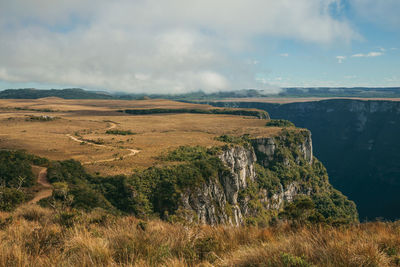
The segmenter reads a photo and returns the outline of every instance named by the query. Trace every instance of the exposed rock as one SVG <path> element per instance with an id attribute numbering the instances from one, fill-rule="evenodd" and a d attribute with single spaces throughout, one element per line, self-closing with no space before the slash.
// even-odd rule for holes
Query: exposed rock
<path id="1" fill-rule="evenodd" d="M 268 167 L 270 163 L 274 158 L 274 156 L 277 144 L 277 141 L 281 141 L 287 137 L 284 136 L 280 136 L 275 138 L 258 138 L 252 140 L 253 146 L 257 155 L 258 160 L 264 167 Z M 313 152 L 312 143 L 311 132 L 307 130 L 303 130 L 299 135 L 302 139 L 300 143 L 298 144 L 298 148 L 300 151 L 304 160 L 310 164 L 312 164 L 313 160 Z"/>
<path id="2" fill-rule="evenodd" d="M 302 153 L 305 160 L 310 164 L 312 164 L 313 160 L 313 150 L 312 145 L 311 132 L 307 130 L 305 135 L 306 135 L 304 139 L 301 143 L 300 146 L 300 150 Z"/>
<path id="3" fill-rule="evenodd" d="M 233 146 L 226 149 L 219 155 L 220 159 L 227 168 L 227 171 L 220 174 L 218 179 L 211 180 L 195 190 L 189 190 L 182 196 L 182 206 L 186 213 L 186 219 L 190 221 L 196 220 L 200 223 L 213 225 L 218 224 L 225 224 L 240 225 L 244 223 L 244 217 L 251 213 L 248 203 L 250 200 L 249 196 L 239 201 L 239 194 L 248 187 L 249 183 L 253 182 L 257 179 L 254 166 L 257 161 L 256 152 L 260 155 L 260 163 L 267 168 L 274 159 L 276 147 L 278 142 L 282 147 L 283 143 L 273 138 L 259 138 L 252 141 L 254 147 Z M 259 196 L 259 200 L 266 209 L 275 210 L 281 209 L 286 201 L 291 202 L 297 194 L 309 194 L 310 190 L 304 190 L 298 182 L 293 182 L 284 187 L 281 183 L 274 194 L 268 198 L 269 193 L 265 189 L 260 191 Z M 301 143 L 297 147 L 306 161 L 310 164 L 312 163 L 312 146 L 311 135 L 308 130 Z M 289 159 L 283 159 L 284 162 Z"/>
<path id="4" fill-rule="evenodd" d="M 275 153 L 276 146 L 274 138 L 260 138 L 252 140 L 255 151 L 260 153 L 264 156 L 259 158 L 259 160 L 263 166 L 268 167 L 270 161 L 272 161 Z"/>

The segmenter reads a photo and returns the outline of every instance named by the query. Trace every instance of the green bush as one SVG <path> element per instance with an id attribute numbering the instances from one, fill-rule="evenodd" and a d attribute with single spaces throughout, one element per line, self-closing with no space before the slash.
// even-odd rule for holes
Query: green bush
<path id="1" fill-rule="evenodd" d="M 130 130 L 108 130 L 107 129 L 106 134 L 115 135 L 134 135 L 137 133 L 135 133 Z"/>
<path id="2" fill-rule="evenodd" d="M 26 118 L 26 121 L 45 121 L 45 122 L 49 121 L 53 121 L 59 119 L 59 117 L 55 117 L 44 115 L 46 116 L 43 115 L 39 116 L 28 116 L 30 117 Z"/>
<path id="3" fill-rule="evenodd" d="M 281 119 L 273 119 L 269 121 L 266 124 L 267 127 L 295 127 L 295 125 L 291 122 L 287 120 Z"/>
<path id="4" fill-rule="evenodd" d="M 33 163 L 33 158 L 24 152 L 20 151 L 0 151 L 0 185 L 13 188 L 33 186 L 34 182 L 34 176 L 32 172 L 31 166 Z"/>
<path id="5" fill-rule="evenodd" d="M 14 210 L 17 206 L 25 201 L 25 195 L 23 192 L 13 188 L 1 187 L 0 188 L 0 210 L 5 211 L 10 211 Z"/>
<path id="6" fill-rule="evenodd" d="M 296 256 L 289 253 L 282 253 L 281 255 L 281 259 L 284 267 L 310 267 L 313 265 L 309 263 L 306 260 L 301 257 Z"/>

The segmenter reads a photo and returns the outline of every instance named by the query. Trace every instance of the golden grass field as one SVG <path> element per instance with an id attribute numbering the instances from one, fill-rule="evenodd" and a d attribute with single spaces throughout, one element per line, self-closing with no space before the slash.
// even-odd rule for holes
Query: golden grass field
<path id="1" fill-rule="evenodd" d="M 100 210 L 95 210 L 90 213 L 76 213 L 73 222 L 64 219 L 59 212 L 33 205 L 20 206 L 14 213 L 0 212 L 0 266 L 183 266 L 249 266 L 306 267 L 317 266 L 326 267 L 349 266 L 379 266 L 383 267 L 400 266 L 400 226 L 399 222 L 389 223 L 381 222 L 358 224 L 341 227 L 333 227 L 325 225 L 303 226 L 293 227 L 285 222 L 269 228 L 247 227 L 191 225 L 173 224 L 157 220 L 141 221 L 131 216 L 117 217 L 106 214 Z"/>
<path id="2" fill-rule="evenodd" d="M 204 109 L 215 108 L 207 105 L 191 104 L 165 100 L 143 100 L 135 101 L 113 100 L 68 100 L 53 97 L 34 100 L 0 100 L 0 149 L 24 149 L 33 154 L 56 160 L 76 159 L 83 163 L 89 172 L 111 175 L 115 174 L 128 173 L 135 169 L 148 167 L 157 164 L 157 156 L 164 152 L 182 145 L 196 145 L 207 146 L 223 145 L 214 138 L 224 134 L 234 135 L 273 136 L 280 132 L 279 128 L 265 127 L 266 121 L 251 117 L 227 115 L 187 114 L 128 115 L 116 111 L 120 109 L 173 108 L 191 108 Z M 51 121 L 30 121 L 26 119 L 33 115 L 58 117 Z M 136 135 L 111 135 L 105 133 L 108 129 L 130 131 Z M 101 145 L 92 144 L 98 141 Z"/>

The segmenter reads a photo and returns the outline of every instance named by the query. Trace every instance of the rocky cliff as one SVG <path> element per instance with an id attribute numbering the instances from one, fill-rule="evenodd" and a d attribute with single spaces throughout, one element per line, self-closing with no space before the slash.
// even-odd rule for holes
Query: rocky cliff
<path id="1" fill-rule="evenodd" d="M 220 102 L 213 105 L 247 108 L 255 108 L 267 110 L 273 119 L 286 119 L 292 121 L 299 127 L 304 127 L 312 131 L 315 148 L 315 154 L 324 164 L 328 171 L 332 185 L 356 202 L 362 220 L 379 217 L 392 220 L 400 218 L 400 200 L 398 196 L 400 192 L 400 142 L 398 142 L 398 133 L 400 133 L 400 101 L 395 101 L 335 99 L 331 100 L 284 104 L 277 104 L 253 102 L 238 102 L 234 103 Z"/>
<path id="2" fill-rule="evenodd" d="M 262 220 L 267 221 L 278 214 L 286 204 L 291 202 L 299 195 L 315 197 L 322 193 L 330 194 L 333 189 L 329 184 L 324 168 L 320 169 L 322 165 L 318 161 L 316 166 L 313 158 L 311 134 L 308 130 L 298 130 L 291 132 L 287 131 L 277 137 L 261 138 L 253 139 L 247 144 L 241 145 L 233 144 L 226 146 L 218 156 L 227 170 L 219 173 L 218 178 L 209 181 L 194 189 L 187 190 L 183 195 L 180 210 L 185 212 L 186 220 L 209 224 L 226 224 L 241 225 L 249 222 Z M 353 215 L 348 214 L 349 218 L 356 219 L 357 213 L 354 206 L 350 211 Z M 353 204 L 349 201 L 349 207 Z"/>
<path id="3" fill-rule="evenodd" d="M 359 220 L 355 204 L 330 185 L 326 169 L 313 155 L 311 133 L 307 130 L 291 127 L 281 129 L 277 136 L 251 139 L 247 134 L 241 137 L 224 135 L 216 138 L 225 145 L 207 148 L 200 146 L 181 146 L 160 156 L 159 160 L 164 164 L 137 171 L 130 176 L 102 177 L 87 174 L 79 162 L 71 160 L 52 163 L 48 170 L 48 178 L 51 183 L 60 182 L 69 188 L 67 193 L 73 200 L 71 207 L 89 210 L 97 207 L 134 215 L 140 218 L 159 217 L 173 222 L 180 221 L 204 224 L 257 225 L 266 226 L 281 219 L 306 222 L 349 223 Z"/>

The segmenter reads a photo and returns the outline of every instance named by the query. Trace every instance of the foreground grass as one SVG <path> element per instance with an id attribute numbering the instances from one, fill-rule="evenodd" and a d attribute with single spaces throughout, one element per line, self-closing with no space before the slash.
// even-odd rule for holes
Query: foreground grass
<path id="1" fill-rule="evenodd" d="M 186 226 L 178 224 L 174 225 L 156 220 L 142 221 L 132 217 L 114 217 L 99 210 L 86 214 L 63 212 L 59 213 L 33 205 L 21 207 L 12 213 L 0 213 L 0 266 L 211 266 L 400 266 L 400 224 L 376 222 L 337 228 L 326 226 L 302 227 L 291 227 L 287 224 L 269 228 L 244 227 L 240 228 L 232 227 Z"/>

